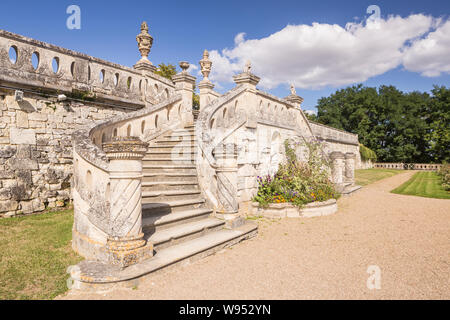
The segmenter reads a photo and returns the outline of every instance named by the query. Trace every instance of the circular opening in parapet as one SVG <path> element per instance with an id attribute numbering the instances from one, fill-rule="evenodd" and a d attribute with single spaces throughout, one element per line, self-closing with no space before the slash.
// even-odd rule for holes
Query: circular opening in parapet
<path id="1" fill-rule="evenodd" d="M 18 56 L 18 51 L 17 47 L 13 45 L 13 46 L 10 47 L 9 52 L 9 59 L 12 64 L 16 64 Z"/>
<path id="2" fill-rule="evenodd" d="M 52 69 L 54 73 L 58 73 L 60 66 L 59 62 L 59 58 L 58 57 L 54 57 L 52 61 Z"/>
<path id="3" fill-rule="evenodd" d="M 40 61 L 40 57 L 38 52 L 34 52 L 32 55 L 31 60 L 32 65 L 35 71 L 36 70 L 37 70 L 39 66 Z"/>
<path id="4" fill-rule="evenodd" d="M 101 83 L 104 83 L 105 77 L 105 70 L 102 69 L 100 72 L 99 77 Z"/>
<path id="5" fill-rule="evenodd" d="M 75 62 L 72 62 L 70 70 L 71 72 L 72 77 L 74 77 L 75 66 Z"/>
<path id="6" fill-rule="evenodd" d="M 114 85 L 117 86 L 119 82 L 119 75 L 120 74 L 116 73 L 114 79 Z"/>

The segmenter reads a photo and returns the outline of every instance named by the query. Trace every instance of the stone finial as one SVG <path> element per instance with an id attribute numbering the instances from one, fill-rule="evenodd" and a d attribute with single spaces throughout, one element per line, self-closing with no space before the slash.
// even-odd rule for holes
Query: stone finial
<path id="1" fill-rule="evenodd" d="M 203 81 L 205 82 L 209 82 L 209 78 L 208 78 L 211 71 L 212 63 L 209 58 L 209 52 L 205 49 L 203 54 L 203 58 L 199 61 L 199 63 L 201 67 L 201 72 L 204 78 Z"/>
<path id="2" fill-rule="evenodd" d="M 294 84 L 292 84 L 291 83 L 290 88 L 291 95 L 297 95 L 296 92 L 296 90 Z"/>
<path id="3" fill-rule="evenodd" d="M 144 21 L 141 25 L 141 33 L 136 36 L 136 40 L 138 44 L 138 48 L 141 55 L 141 59 L 137 63 L 135 66 L 136 69 L 143 70 L 155 71 L 156 67 L 152 65 L 148 58 L 153 42 L 153 38 L 148 32 L 149 29 L 147 23 Z"/>
<path id="4" fill-rule="evenodd" d="M 248 60 L 247 61 L 244 68 L 244 73 L 250 74 L 251 72 L 251 62 L 252 61 Z"/>
<path id="5" fill-rule="evenodd" d="M 182 73 L 185 74 L 186 74 L 188 69 L 190 65 L 189 63 L 185 61 L 181 61 L 180 63 L 179 61 L 179 65 L 182 70 Z"/>

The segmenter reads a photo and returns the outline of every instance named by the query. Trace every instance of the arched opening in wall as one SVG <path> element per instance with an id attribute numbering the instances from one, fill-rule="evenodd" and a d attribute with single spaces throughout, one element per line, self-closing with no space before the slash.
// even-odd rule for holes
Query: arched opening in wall
<path id="1" fill-rule="evenodd" d="M 76 76 L 74 75 L 75 69 L 75 62 L 72 62 L 71 65 L 70 69 L 72 77 Z"/>
<path id="2" fill-rule="evenodd" d="M 102 139 L 101 140 L 102 144 L 106 142 L 106 134 L 104 133 L 102 133 Z"/>
<path id="3" fill-rule="evenodd" d="M 90 189 L 92 186 L 92 174 L 90 170 L 88 170 L 86 174 L 86 186 Z"/>
<path id="4" fill-rule="evenodd" d="M 165 90 L 165 98 L 168 99 L 169 97 L 169 92 L 167 88 Z"/>
<path id="5" fill-rule="evenodd" d="M 178 116 L 180 120 L 181 117 L 181 103 L 178 107 Z"/>
<path id="6" fill-rule="evenodd" d="M 116 127 L 113 132 L 113 136 L 116 137 L 117 137 L 117 136 L 118 131 Z"/>
<path id="7" fill-rule="evenodd" d="M 38 52 L 34 52 L 32 55 L 31 60 L 32 65 L 34 70 L 37 70 L 39 66 L 40 61 L 40 57 Z"/>
<path id="8" fill-rule="evenodd" d="M 235 101 L 234 110 L 234 114 L 237 115 L 238 111 L 238 100 Z"/>
<path id="9" fill-rule="evenodd" d="M 139 90 L 142 94 L 142 80 L 140 80 L 139 83 Z"/>
<path id="10" fill-rule="evenodd" d="M 114 77 L 114 85 L 117 86 L 118 86 L 119 82 L 119 73 L 116 73 Z"/>
<path id="11" fill-rule="evenodd" d="M 55 74 L 59 72 L 60 68 L 60 62 L 58 57 L 54 57 L 52 60 L 52 69 Z"/>
<path id="12" fill-rule="evenodd" d="M 144 119 L 141 123 L 141 134 L 143 134 L 145 130 L 145 121 Z"/>
<path id="13" fill-rule="evenodd" d="M 106 70 L 102 69 L 99 74 L 99 79 L 101 83 L 104 83 L 105 79 L 105 71 Z"/>
<path id="14" fill-rule="evenodd" d="M 155 83 L 154 88 L 155 92 L 155 96 L 158 92 L 158 88 L 159 89 L 157 84 Z"/>
<path id="15" fill-rule="evenodd" d="M 12 64 L 16 64 L 16 63 L 18 59 L 18 48 L 14 45 L 10 47 L 9 52 L 9 59 Z"/>
<path id="16" fill-rule="evenodd" d="M 158 128 L 158 119 L 159 115 L 156 115 L 155 118 L 155 122 L 154 125 L 155 123 L 155 128 Z"/>
<path id="17" fill-rule="evenodd" d="M 108 182 L 106 186 L 105 195 L 106 201 L 110 201 L 110 183 Z"/>
<path id="18" fill-rule="evenodd" d="M 130 90 L 132 82 L 132 78 L 130 77 L 128 77 L 127 82 L 127 89 Z"/>
<path id="19" fill-rule="evenodd" d="M 214 125 L 215 121 L 215 119 L 211 119 L 210 124 L 210 129 L 212 129 Z"/>
<path id="20" fill-rule="evenodd" d="M 91 79 L 91 69 L 89 65 L 88 67 L 88 81 L 92 80 Z"/>
<path id="21" fill-rule="evenodd" d="M 262 115 L 263 111 L 263 102 L 264 101 L 260 100 L 259 107 L 259 111 Z"/>
<path id="22" fill-rule="evenodd" d="M 227 113 L 227 108 L 224 108 L 222 115 L 222 118 L 225 120 Z"/>
<path id="23" fill-rule="evenodd" d="M 131 136 L 131 125 L 128 125 L 127 128 L 127 135 L 128 137 Z"/>
<path id="24" fill-rule="evenodd" d="M 92 140 L 94 145 L 96 145 L 96 139 L 95 136 Z"/>
<path id="25" fill-rule="evenodd" d="M 173 106 L 169 106 L 171 107 L 168 107 L 167 116 L 167 121 L 170 121 L 171 115 L 172 109 L 173 111 Z"/>

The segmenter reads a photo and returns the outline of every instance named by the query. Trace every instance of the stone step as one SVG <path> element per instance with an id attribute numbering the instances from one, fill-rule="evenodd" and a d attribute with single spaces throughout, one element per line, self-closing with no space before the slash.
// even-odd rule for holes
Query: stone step
<path id="1" fill-rule="evenodd" d="M 84 261 L 78 264 L 78 268 L 71 272 L 71 276 L 74 281 L 74 288 L 81 289 L 92 289 L 94 285 L 97 290 L 111 288 L 114 284 L 121 283 L 125 285 L 135 283 L 136 279 L 142 279 L 153 272 L 179 264 L 192 262 L 207 256 L 238 243 L 243 240 L 254 237 L 257 232 L 257 223 L 248 221 L 247 223 L 237 228 L 231 230 L 225 229 L 209 233 L 201 237 L 191 240 L 163 249 L 158 250 L 155 255 L 151 258 L 123 269 L 104 263 L 97 261 Z"/>
<path id="2" fill-rule="evenodd" d="M 163 230 L 180 224 L 192 222 L 207 218 L 211 215 L 213 211 L 204 207 L 199 209 L 189 210 L 183 211 L 167 214 L 151 214 L 147 213 L 143 214 L 143 218 L 142 223 L 144 232 L 149 233 L 154 232 L 159 230 Z"/>
<path id="3" fill-rule="evenodd" d="M 147 241 L 152 241 L 155 251 L 179 244 L 186 241 L 201 237 L 212 231 L 216 231 L 222 229 L 226 221 L 215 218 L 207 218 L 201 220 L 182 224 L 158 231 L 152 234 L 146 234 Z"/>
<path id="4" fill-rule="evenodd" d="M 159 164 L 157 165 L 153 165 L 143 164 L 143 174 L 152 173 L 152 174 L 165 172 L 168 173 L 183 173 L 196 174 L 196 166 L 191 164 L 169 165 L 163 165 Z"/>
<path id="5" fill-rule="evenodd" d="M 185 173 L 173 171 L 171 172 L 166 172 L 158 171 L 160 172 L 148 173 L 144 173 L 143 180 L 143 182 L 157 182 L 164 181 L 171 182 L 175 181 L 184 182 L 198 182 L 198 180 L 196 172 L 194 173 Z"/>
<path id="6" fill-rule="evenodd" d="M 156 202 L 175 201 L 180 200 L 189 199 L 193 197 L 199 197 L 201 193 L 199 189 L 190 189 L 186 190 L 169 190 L 147 191 L 142 191 L 142 198 L 149 202 Z"/>
<path id="7" fill-rule="evenodd" d="M 196 157 L 196 150 L 194 151 L 189 150 L 180 154 L 173 154 L 175 153 L 164 151 L 166 152 L 149 152 L 144 156 L 143 161 L 150 160 L 156 158 L 169 158 L 173 159 L 182 158 L 188 158 L 195 159 Z"/>
<path id="8" fill-rule="evenodd" d="M 198 182 L 196 178 L 191 181 L 155 181 L 143 181 L 142 184 L 142 192 L 149 191 L 172 190 L 187 190 L 194 189 L 198 190 L 199 188 Z"/>
<path id="9" fill-rule="evenodd" d="M 143 160 L 143 165 L 195 165 L 195 159 L 194 157 L 190 158 L 186 157 L 175 157 L 171 158 L 169 157 L 166 157 L 162 158 L 151 158 Z"/>
<path id="10" fill-rule="evenodd" d="M 142 206 L 143 214 L 166 214 L 183 211 L 204 208 L 205 200 L 199 197 L 190 197 L 192 198 L 180 200 L 162 201 L 161 202 L 153 200 L 149 198 L 142 198 Z"/>
<path id="11" fill-rule="evenodd" d="M 166 153 L 171 153 L 177 156 L 194 152 L 198 149 L 196 145 L 179 145 L 175 146 L 161 145 L 152 145 L 148 147 L 148 151 L 147 154 L 156 152 L 157 153 L 165 152 Z"/>

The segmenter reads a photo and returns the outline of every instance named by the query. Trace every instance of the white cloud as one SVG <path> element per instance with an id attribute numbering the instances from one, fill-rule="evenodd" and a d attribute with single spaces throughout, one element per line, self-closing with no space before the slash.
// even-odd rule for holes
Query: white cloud
<path id="1" fill-rule="evenodd" d="M 317 110 L 303 110 L 304 113 L 311 115 L 317 115 Z"/>
<path id="2" fill-rule="evenodd" d="M 187 70 L 188 73 L 194 72 L 194 71 L 199 69 L 198 66 L 197 66 L 194 64 L 190 64 L 188 69 Z"/>
<path id="3" fill-rule="evenodd" d="M 318 88 L 326 86 L 338 86 L 361 82 L 395 68 L 404 63 L 407 69 L 421 72 L 427 75 L 435 75 L 440 68 L 448 65 L 448 56 L 443 58 L 443 52 L 450 49 L 448 29 L 444 29 L 429 33 L 436 23 L 436 18 L 419 14 L 403 18 L 399 16 L 391 16 L 386 19 L 381 19 L 375 24 L 369 22 L 349 23 L 345 26 L 315 23 L 311 25 L 290 25 L 267 37 L 259 39 L 245 39 L 245 33 L 238 33 L 235 38 L 235 45 L 232 49 L 210 50 L 210 59 L 214 62 L 210 78 L 216 82 L 232 82 L 232 75 L 240 72 L 248 59 L 252 62 L 253 72 L 261 77 L 260 87 L 269 89 L 285 83 L 293 83 L 300 88 Z M 436 50 L 429 50 L 428 55 L 421 52 L 420 46 L 423 36 L 437 43 Z M 444 64 L 432 61 L 428 64 L 423 62 L 432 58 L 436 58 Z M 424 66 L 424 70 L 418 69 L 417 65 Z"/>
<path id="4" fill-rule="evenodd" d="M 423 39 L 416 40 L 408 50 L 406 50 L 403 60 L 403 64 L 406 70 L 417 72 L 419 72 L 424 76 L 433 77 L 441 75 L 441 73 L 450 73 L 450 19 L 437 27 L 435 31 L 429 33 L 428 36 Z"/>

